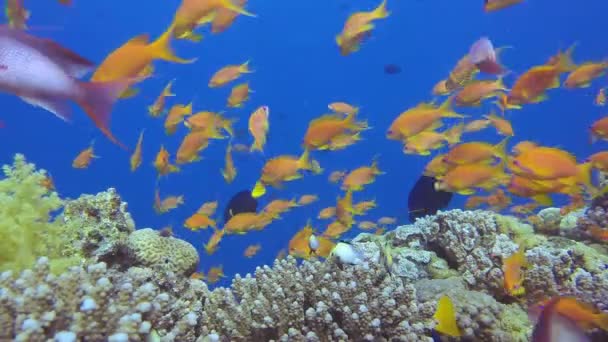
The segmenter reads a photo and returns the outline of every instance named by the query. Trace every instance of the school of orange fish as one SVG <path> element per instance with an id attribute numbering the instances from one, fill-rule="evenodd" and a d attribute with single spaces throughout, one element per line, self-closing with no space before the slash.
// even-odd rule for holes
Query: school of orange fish
<path id="1" fill-rule="evenodd" d="M 589 61 L 577 64 L 573 59 L 575 45 L 522 72 L 508 88 L 503 78 L 509 71 L 500 61 L 501 48 L 494 49 L 488 38 L 481 38 L 467 52 L 432 90 L 434 97 L 446 97 L 441 103 L 423 102 L 398 114 L 386 132 L 386 138 L 402 143 L 404 154 L 430 155 L 434 150 L 447 147 L 447 152 L 435 155 L 427 164 L 423 174 L 437 178 L 436 189 L 468 195 L 467 209 L 485 205 L 492 210 L 500 211 L 510 207 L 511 213 L 530 216 L 538 207 L 552 205 L 551 194 L 563 194 L 572 198 L 565 211 L 583 207 L 586 199 L 605 193 L 592 182 L 593 170 L 608 172 L 608 151 L 599 152 L 582 161 L 564 149 L 541 145 L 531 141 L 518 141 L 509 152 L 507 144 L 515 134 L 508 117 L 515 110 L 547 100 L 547 93 L 557 88 L 571 89 L 588 87 L 608 70 L 607 61 Z M 156 61 L 190 64 L 196 60 L 177 57 L 169 45 L 173 39 L 185 39 L 196 43 L 201 41 L 200 29 L 209 26 L 213 35 L 227 30 L 238 16 L 257 17 L 245 9 L 247 0 L 182 0 L 168 29 L 153 42 L 144 34 L 134 37 L 109 53 L 90 78 L 91 82 L 113 82 L 128 80 L 128 85 L 120 93 L 120 98 L 137 96 L 136 85 L 152 75 Z M 228 184 L 238 176 L 232 153 L 263 153 L 270 127 L 270 108 L 263 105 L 252 111 L 247 122 L 252 142 L 250 146 L 232 143 L 235 119 L 225 117 L 222 113 L 193 109 L 193 103 L 176 103 L 167 108 L 167 101 L 176 96 L 171 89 L 176 80 L 170 80 L 147 110 L 150 116 L 164 120 L 165 133 L 169 136 L 184 128 L 188 130 L 174 156 L 161 145 L 153 163 L 159 178 L 179 172 L 182 165 L 196 162 L 212 140 L 229 139 L 221 174 Z M 324 171 L 311 154 L 319 150 L 338 151 L 356 143 L 369 128 L 367 121 L 359 119 L 359 109 L 345 101 L 328 104 L 330 112 L 310 121 L 302 141 L 303 151 L 298 155 L 279 155 L 267 160 L 252 191 L 254 198 L 261 198 L 270 186 L 279 190 L 282 184 L 302 178 L 304 171 L 318 175 Z M 310 222 L 293 236 L 286 252 L 301 258 L 327 257 L 339 237 L 353 228 L 356 216 L 361 216 L 377 205 L 373 199 L 352 203 L 354 194 L 383 174 L 375 158 L 370 164 L 348 172 L 337 170 L 330 173 L 328 182 L 339 183 L 344 193 L 335 204 L 320 211 L 316 219 L 333 220 L 318 237 L 319 246 L 312 250 L 309 241 L 316 232 Z M 211 229 L 213 233 L 204 247 L 208 254 L 215 253 L 226 234 L 244 234 L 252 230 L 261 230 L 289 210 L 320 200 L 316 195 L 308 194 L 292 200 L 274 199 L 258 213 L 238 213 L 219 229 L 214 216 L 219 203 L 212 201 L 203 203 L 197 211 L 184 220 L 183 226 L 193 231 Z M 335 40 L 341 54 L 347 55 L 358 51 L 373 32 L 375 22 L 390 17 L 385 0 L 374 9 L 350 14 Z M 527 262 L 521 250 L 504 261 L 505 289 L 512 296 L 523 295 L 522 269 Z M 252 72 L 248 60 L 240 64 L 224 66 L 211 76 L 208 87 L 225 87 Z M 6 11 L 11 29 L 24 30 L 30 14 L 19 0 L 8 0 Z M 244 107 L 251 92 L 249 81 L 234 85 L 225 105 L 229 108 Z M 463 135 L 491 127 L 505 138 L 496 144 L 480 141 L 461 142 Z M 165 213 L 184 203 L 182 195 L 161 198 L 157 181 L 154 203 L 156 213 Z M 489 100 L 495 100 L 496 111 L 477 119 L 455 112 L 454 108 L 476 107 Z M 360 230 L 375 230 L 379 234 L 396 221 L 393 217 L 383 217 L 376 221 L 363 220 L 356 224 Z M 594 122 L 590 127 L 591 141 L 608 140 L 608 116 Z M 73 168 L 87 168 L 96 157 L 92 143 L 73 160 Z M 134 172 L 141 166 L 144 135 L 142 131 L 130 158 L 130 169 Z M 491 12 L 519 4 L 524 0 L 485 0 L 485 12 Z M 103 134 L 119 146 L 126 148 L 111 132 L 108 121 L 89 114 Z M 608 227 L 595 227 L 590 233 L 599 241 L 608 242 Z M 206 278 L 211 284 L 224 276 L 221 265 L 210 269 Z M 606 106 L 605 86 L 598 90 L 594 101 L 597 106 Z M 262 247 L 257 243 L 246 248 L 244 257 L 253 257 Z M 512 206 L 511 195 L 532 199 L 528 204 Z M 568 312 L 578 304 L 563 300 L 557 310 Z M 487 196 L 474 195 L 478 190 L 491 191 Z M 444 119 L 452 120 L 444 130 Z M 72 1 L 59 1 L 67 6 Z"/>

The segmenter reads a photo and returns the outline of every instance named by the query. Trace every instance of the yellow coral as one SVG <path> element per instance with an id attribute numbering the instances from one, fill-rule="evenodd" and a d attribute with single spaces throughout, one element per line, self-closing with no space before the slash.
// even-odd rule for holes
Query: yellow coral
<path id="1" fill-rule="evenodd" d="M 52 213 L 61 208 L 62 202 L 55 191 L 50 191 L 42 185 L 47 173 L 43 170 L 37 170 L 34 165 L 26 161 L 23 155 L 16 153 L 13 165 L 3 165 L 3 172 L 5 177 L 0 180 L 0 270 L 21 270 L 32 265 L 38 256 L 59 257 L 60 240 L 59 233 L 61 227 L 59 223 L 51 222 Z"/>

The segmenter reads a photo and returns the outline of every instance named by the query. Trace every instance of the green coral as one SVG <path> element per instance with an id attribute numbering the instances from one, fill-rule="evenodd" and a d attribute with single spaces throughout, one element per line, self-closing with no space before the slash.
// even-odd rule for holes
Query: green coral
<path id="1" fill-rule="evenodd" d="M 532 326 L 527 313 L 516 303 L 507 305 L 501 313 L 497 322 L 500 329 L 509 332 L 511 335 L 512 341 L 517 342 L 523 342 L 528 341 L 532 331 Z"/>
<path id="2" fill-rule="evenodd" d="M 498 214 L 495 214 L 495 220 L 499 227 L 501 233 L 507 234 L 515 241 L 519 244 L 523 244 L 526 249 L 534 247 L 541 244 L 546 241 L 546 237 L 536 234 L 535 233 L 534 228 L 529 224 L 522 222 L 518 218 L 511 216 L 506 216 Z"/>
<path id="3" fill-rule="evenodd" d="M 52 221 L 52 214 L 61 208 L 63 204 L 57 193 L 46 188 L 43 183 L 47 176 L 45 170 L 37 170 L 34 164 L 28 163 L 23 155 L 15 154 L 13 165 L 3 165 L 4 176 L 0 181 L 0 270 L 12 270 L 19 271 L 25 268 L 31 267 L 39 256 L 47 256 L 53 260 L 53 269 L 62 268 L 73 264 L 72 258 L 67 258 L 61 253 L 63 244 L 62 233 L 63 227 L 60 222 Z"/>

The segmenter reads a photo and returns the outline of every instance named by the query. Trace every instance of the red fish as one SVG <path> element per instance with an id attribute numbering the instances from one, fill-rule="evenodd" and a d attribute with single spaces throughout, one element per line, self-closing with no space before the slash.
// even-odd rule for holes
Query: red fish
<path id="1" fill-rule="evenodd" d="M 76 102 L 94 122 L 97 127 L 113 142 L 124 147 L 113 135 L 109 128 L 110 115 L 114 104 L 120 94 L 130 85 L 131 81 L 124 80 L 106 83 L 84 82 L 77 80 L 93 68 L 93 63 L 51 40 L 36 37 L 21 31 L 12 29 L 6 26 L 0 26 L 0 74 L 0 92 L 14 94 L 32 105 L 46 109 L 62 119 L 68 121 L 71 115 L 68 100 Z"/>

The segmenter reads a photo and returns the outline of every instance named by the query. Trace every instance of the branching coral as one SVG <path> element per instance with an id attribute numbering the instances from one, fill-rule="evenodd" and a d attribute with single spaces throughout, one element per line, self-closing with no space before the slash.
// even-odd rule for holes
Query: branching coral
<path id="1" fill-rule="evenodd" d="M 34 165 L 26 161 L 23 155 L 16 154 L 13 165 L 3 165 L 4 178 L 0 180 L 0 270 L 12 269 L 19 270 L 32 265 L 38 256 L 49 256 L 59 263 L 59 259 L 63 242 L 60 237 L 61 225 L 55 222 L 51 222 L 51 214 L 62 207 L 62 202 L 56 192 L 48 190 L 43 184 L 47 173 L 43 170 L 37 171 Z"/>

